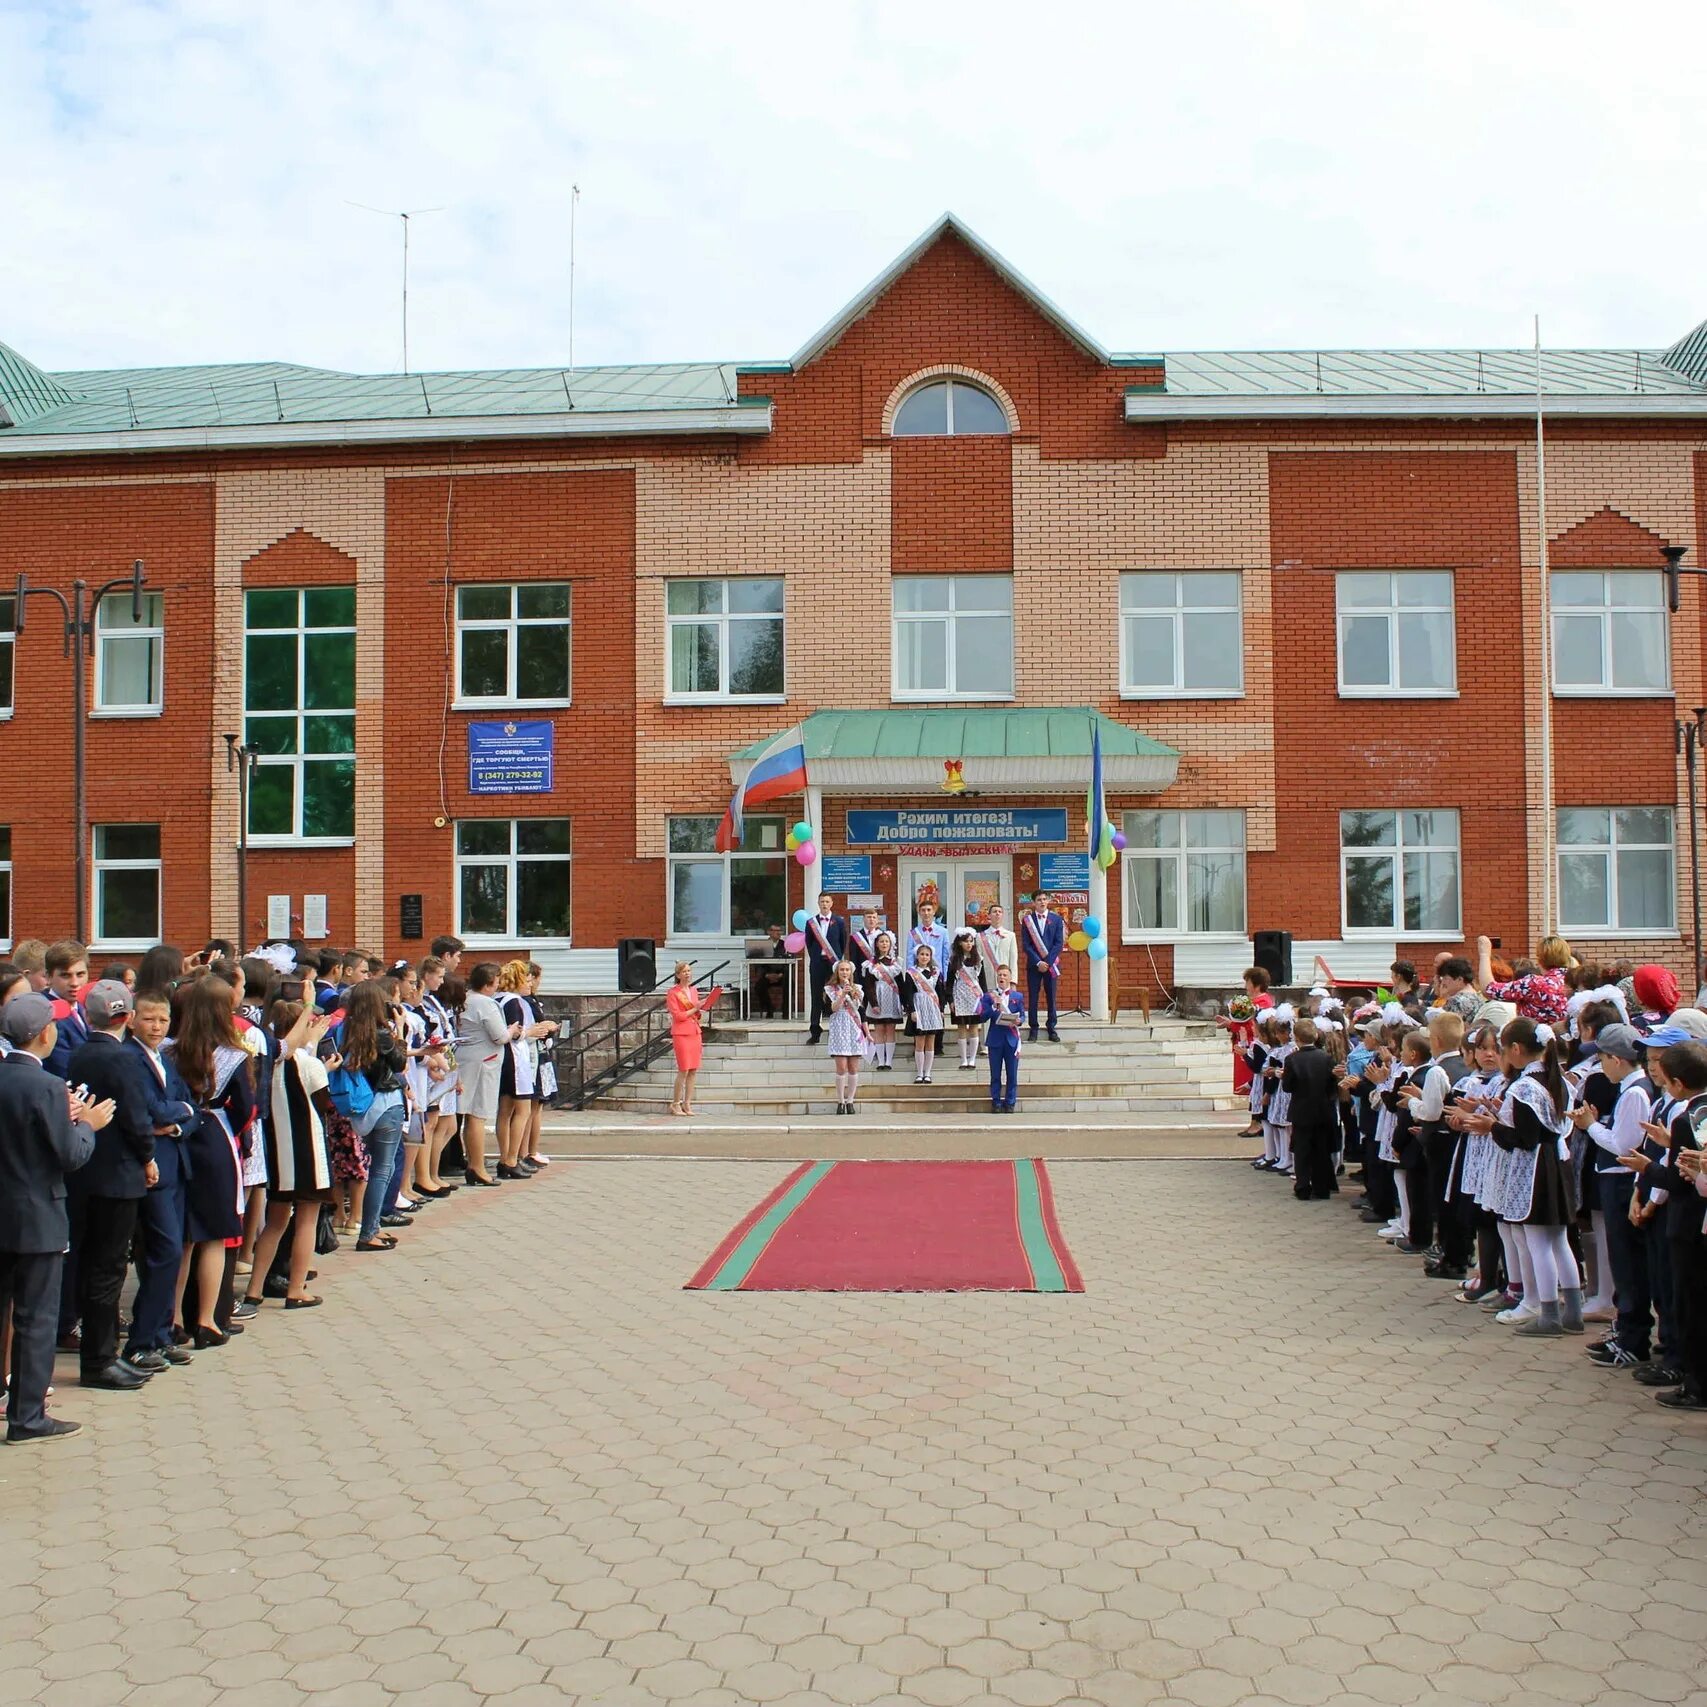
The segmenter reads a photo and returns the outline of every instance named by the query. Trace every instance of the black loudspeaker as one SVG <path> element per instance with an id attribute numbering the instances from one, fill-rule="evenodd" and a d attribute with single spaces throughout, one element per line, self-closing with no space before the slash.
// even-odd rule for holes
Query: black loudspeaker
<path id="1" fill-rule="evenodd" d="M 1292 965 L 1292 936 L 1289 931 L 1265 930 L 1254 932 L 1254 964 L 1268 974 L 1271 986 L 1289 986 L 1293 982 Z"/>
<path id="2" fill-rule="evenodd" d="M 656 944 L 654 939 L 620 939 L 618 946 L 618 973 L 619 991 L 625 993 L 646 993 L 652 990 L 657 981 Z"/>

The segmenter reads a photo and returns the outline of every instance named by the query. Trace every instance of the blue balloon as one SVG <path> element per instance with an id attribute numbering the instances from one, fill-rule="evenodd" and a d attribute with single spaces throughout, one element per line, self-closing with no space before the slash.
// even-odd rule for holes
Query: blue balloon
<path id="1" fill-rule="evenodd" d="M 796 930 L 804 930 L 809 920 L 809 913 L 803 908 L 795 910 L 792 916 L 792 922 Z"/>
<path id="2" fill-rule="evenodd" d="M 1080 927 L 1088 937 L 1095 939 L 1101 936 L 1103 927 L 1100 919 L 1087 915 L 1080 923 Z"/>
<path id="3" fill-rule="evenodd" d="M 1087 953 L 1092 960 L 1103 960 L 1107 958 L 1109 950 L 1106 942 L 1100 939 L 1090 941 Z"/>

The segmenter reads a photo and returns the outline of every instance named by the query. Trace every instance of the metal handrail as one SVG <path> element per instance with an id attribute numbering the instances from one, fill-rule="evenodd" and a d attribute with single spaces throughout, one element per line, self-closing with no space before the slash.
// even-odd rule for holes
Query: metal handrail
<path id="1" fill-rule="evenodd" d="M 666 1004 L 657 993 L 675 979 L 661 977 L 648 992 L 635 993 L 614 1008 L 593 1017 L 567 1039 L 559 1038 L 551 1051 L 559 1089 L 552 1105 L 558 1108 L 583 1109 L 606 1090 L 650 1066 L 671 1043 L 668 1020 L 660 1027 L 655 1023 L 666 1011 Z M 703 976 L 712 983 L 731 963 L 724 959 Z M 588 1056 L 609 1054 L 610 1060 L 588 1073 Z M 638 1029 L 639 1037 L 624 1048 L 624 1026 L 632 1033 Z M 623 1017 L 638 1004 L 646 1004 L 630 1019 Z"/>

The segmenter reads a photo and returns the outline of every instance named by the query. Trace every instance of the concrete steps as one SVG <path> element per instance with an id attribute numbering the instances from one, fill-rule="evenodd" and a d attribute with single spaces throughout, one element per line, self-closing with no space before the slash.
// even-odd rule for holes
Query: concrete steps
<path id="1" fill-rule="evenodd" d="M 1025 1043 L 1020 1063 L 1020 1105 L 1042 1118 L 1217 1116 L 1243 1106 L 1232 1094 L 1228 1044 L 1216 1028 L 1167 1017 L 1097 1026 L 1076 1017 L 1062 1021 L 1062 1042 Z M 803 1025 L 762 1023 L 713 1027 L 708 1033 L 695 1093 L 695 1109 L 708 1116 L 773 1120 L 834 1115 L 834 1071 L 823 1045 L 807 1046 Z M 970 1070 L 959 1069 L 957 1041 L 950 1035 L 929 1086 L 915 1083 L 912 1045 L 902 1036 L 892 1071 L 880 1072 L 869 1066 L 861 1073 L 859 1107 L 870 1116 L 949 1121 L 989 1111 L 987 1059 Z M 667 1117 L 674 1061 L 667 1056 L 593 1102 L 593 1111 L 639 1118 Z"/>

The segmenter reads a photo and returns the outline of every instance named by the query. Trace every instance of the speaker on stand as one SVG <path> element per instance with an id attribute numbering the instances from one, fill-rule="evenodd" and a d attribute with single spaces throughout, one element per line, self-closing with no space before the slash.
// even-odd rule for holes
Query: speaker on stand
<path id="1" fill-rule="evenodd" d="M 1289 931 L 1273 930 L 1263 930 L 1253 933 L 1254 964 L 1268 974 L 1271 987 L 1290 986 L 1293 981 L 1292 958 L 1292 936 Z"/>
<path id="2" fill-rule="evenodd" d="M 657 983 L 656 944 L 654 939 L 630 938 L 618 942 L 618 984 L 620 993 L 649 993 Z"/>

